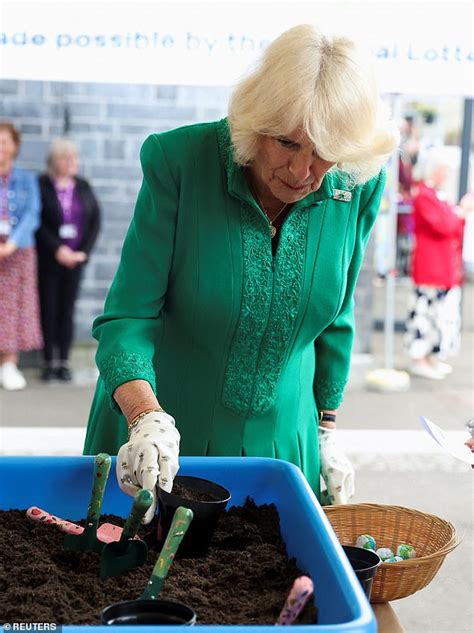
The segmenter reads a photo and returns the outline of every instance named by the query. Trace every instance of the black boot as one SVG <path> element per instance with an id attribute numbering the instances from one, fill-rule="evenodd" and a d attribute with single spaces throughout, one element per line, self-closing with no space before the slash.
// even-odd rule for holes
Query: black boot
<path id="1" fill-rule="evenodd" d="M 65 382 L 71 382 L 72 380 L 72 374 L 70 370 L 67 366 L 61 365 L 56 371 L 56 376 L 58 380 Z"/>
<path id="2" fill-rule="evenodd" d="M 50 365 L 46 365 L 43 369 L 41 375 L 41 380 L 45 382 L 50 382 L 56 378 L 56 374 L 54 368 Z"/>

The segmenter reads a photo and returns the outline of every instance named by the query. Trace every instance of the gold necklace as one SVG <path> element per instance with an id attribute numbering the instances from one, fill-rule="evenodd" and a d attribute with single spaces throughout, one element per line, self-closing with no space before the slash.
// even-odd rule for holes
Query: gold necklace
<path id="1" fill-rule="evenodd" d="M 259 196 L 255 190 L 255 196 L 259 204 L 266 216 L 269 222 L 270 233 L 272 240 L 276 236 L 277 228 L 272 223 L 281 215 L 288 205 L 286 202 L 273 219 L 271 219 Z"/>

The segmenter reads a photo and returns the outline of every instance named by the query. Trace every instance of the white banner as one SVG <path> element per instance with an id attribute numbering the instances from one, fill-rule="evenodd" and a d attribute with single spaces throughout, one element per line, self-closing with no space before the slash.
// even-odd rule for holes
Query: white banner
<path id="1" fill-rule="evenodd" d="M 473 67 L 473 2 L 359 2 L 355 1 L 307 2 L 225 1 L 213 2 L 173 1 L 97 1 L 64 0 L 60 2 L 4 0 L 2 4 L 0 31 L 0 78 L 8 79 L 197 85 L 232 85 L 254 61 L 264 47 L 281 32 L 298 23 L 315 23 L 332 32 L 347 35 L 362 42 L 370 49 L 375 60 L 382 91 L 388 93 L 454 95 L 474 96 Z"/>

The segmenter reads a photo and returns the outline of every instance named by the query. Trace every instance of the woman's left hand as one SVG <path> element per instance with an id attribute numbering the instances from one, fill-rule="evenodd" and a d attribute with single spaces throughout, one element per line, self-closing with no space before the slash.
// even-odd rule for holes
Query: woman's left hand
<path id="1" fill-rule="evenodd" d="M 337 444 L 336 437 L 336 429 L 329 429 L 319 425 L 319 439 L 320 455 L 321 473 L 326 484 L 328 498 L 331 504 L 346 504 L 354 494 L 355 488 L 354 484 L 355 476 L 354 468 L 349 460 Z"/>

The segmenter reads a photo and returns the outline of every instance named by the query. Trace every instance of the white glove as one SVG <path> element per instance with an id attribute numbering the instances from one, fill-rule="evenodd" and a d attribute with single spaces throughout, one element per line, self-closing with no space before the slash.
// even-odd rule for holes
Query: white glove
<path id="1" fill-rule="evenodd" d="M 354 484 L 355 474 L 352 464 L 338 446 L 336 440 L 336 429 L 330 429 L 319 426 L 319 435 L 320 463 L 321 473 L 327 488 L 327 493 L 326 498 L 330 504 L 346 504 L 354 494 L 355 490 Z"/>
<path id="2" fill-rule="evenodd" d="M 116 463 L 116 473 L 120 490 L 133 497 L 140 488 L 147 489 L 152 492 L 154 500 L 144 517 L 142 522 L 146 524 L 150 522 L 155 514 L 158 498 L 157 484 L 167 492 L 171 492 L 174 478 L 179 468 L 179 449 L 180 435 L 175 425 L 175 420 L 165 412 L 152 412 L 145 415 L 131 431 L 129 441 L 119 448 Z"/>

